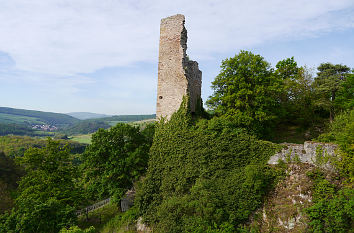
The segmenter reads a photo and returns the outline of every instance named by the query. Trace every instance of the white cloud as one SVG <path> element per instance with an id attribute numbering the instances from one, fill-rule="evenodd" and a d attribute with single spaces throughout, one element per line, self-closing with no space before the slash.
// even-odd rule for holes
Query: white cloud
<path id="1" fill-rule="evenodd" d="M 298 40 L 320 36 L 324 34 L 354 27 L 354 0 L 348 0 L 221 0 L 134 0 L 128 1 L 114 0 L 0 0 L 0 100 L 7 106 L 60 112 L 87 111 L 115 114 L 151 113 L 155 110 L 159 29 L 160 19 L 180 12 L 186 16 L 186 25 L 188 32 L 188 53 L 192 59 L 198 61 L 203 71 L 203 98 L 211 94 L 209 84 L 217 73 L 220 60 L 241 49 L 250 49 L 261 46 L 267 42 Z M 353 60 L 351 51 L 337 41 L 333 44 L 326 44 L 327 53 L 320 53 L 316 50 L 301 60 L 321 61 L 330 59 L 345 63 Z"/>
<path id="2" fill-rule="evenodd" d="M 185 14 L 190 38 L 188 51 L 193 59 L 206 59 L 211 58 L 213 53 L 220 53 L 230 50 L 237 50 L 247 46 L 257 45 L 267 40 L 297 38 L 316 35 L 316 34 L 341 28 L 353 27 L 354 18 L 353 13 L 347 10 L 354 8 L 354 2 L 350 0 L 295 0 L 291 1 L 277 0 L 228 0 L 218 1 L 214 0 L 192 1 L 187 0 L 177 1 L 155 0 L 148 1 L 138 0 L 131 1 L 97 0 L 31 0 L 0 0 L 0 51 L 6 52 L 15 60 L 17 69 L 59 75 L 71 75 L 81 72 L 88 73 L 107 66 L 126 66 L 138 62 L 157 62 L 159 27 L 159 23 L 161 18 L 177 13 Z"/>

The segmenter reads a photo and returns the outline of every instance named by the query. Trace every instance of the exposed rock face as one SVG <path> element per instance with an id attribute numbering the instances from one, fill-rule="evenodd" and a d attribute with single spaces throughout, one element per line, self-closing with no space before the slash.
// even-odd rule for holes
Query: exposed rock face
<path id="1" fill-rule="evenodd" d="M 161 20 L 160 33 L 159 58 L 158 69 L 158 85 L 157 106 L 156 115 L 157 119 L 164 117 L 170 118 L 173 113 L 178 110 L 184 96 L 189 94 L 190 100 L 190 107 L 192 112 L 195 112 L 197 104 L 200 104 L 201 92 L 201 81 L 202 73 L 198 67 L 198 63 L 189 59 L 186 53 L 187 47 L 187 31 L 184 26 L 185 18 L 181 13 L 173 16 L 168 17 Z"/>
<path id="2" fill-rule="evenodd" d="M 250 225 L 258 228 L 259 232 L 266 232 L 283 233 L 287 232 L 292 233 L 307 232 L 308 225 L 307 227 L 308 220 L 306 215 L 303 210 L 311 206 L 312 200 L 312 194 L 311 189 L 313 184 L 310 178 L 306 174 L 307 172 L 312 170 L 315 166 L 308 164 L 301 164 L 289 164 L 286 178 L 278 184 L 274 191 L 268 195 L 264 203 L 263 208 L 255 212 L 251 218 Z"/>
<path id="3" fill-rule="evenodd" d="M 147 227 L 144 223 L 143 224 L 142 217 L 139 217 L 137 221 L 136 228 L 137 232 L 140 233 L 148 233 L 152 232 L 151 228 Z"/>
<path id="4" fill-rule="evenodd" d="M 281 151 L 274 155 L 269 159 L 268 164 L 278 164 L 278 160 L 282 160 L 286 162 L 297 162 L 306 163 L 319 166 L 326 169 L 331 170 L 333 169 L 328 158 L 336 156 L 335 152 L 338 146 L 334 144 L 330 143 L 320 143 L 307 141 L 303 144 L 297 144 L 283 143 L 285 146 Z"/>

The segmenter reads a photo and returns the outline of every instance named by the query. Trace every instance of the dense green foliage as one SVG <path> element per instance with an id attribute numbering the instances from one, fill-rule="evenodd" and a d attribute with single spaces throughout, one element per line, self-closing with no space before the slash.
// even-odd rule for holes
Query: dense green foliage
<path id="1" fill-rule="evenodd" d="M 349 180 L 347 181 L 353 184 L 354 180 L 354 109 L 351 110 L 336 116 L 334 120 L 329 126 L 328 132 L 321 135 L 318 139 L 323 142 L 333 142 L 339 145 L 340 149 L 340 154 L 341 156 L 339 160 L 333 161 L 336 165 L 339 170 L 341 176 Z"/>
<path id="2" fill-rule="evenodd" d="M 16 109 L 12 108 L 0 107 L 0 113 L 8 114 L 16 116 L 20 116 L 31 117 L 35 119 L 36 120 L 35 124 L 37 124 L 38 120 L 47 124 L 59 126 L 66 125 L 70 125 L 80 120 L 65 114 L 56 113 L 48 112 L 35 111 L 31 110 Z M 23 123 L 21 122 L 12 122 L 15 123 Z M 31 121 L 27 123 L 31 124 Z"/>
<path id="3" fill-rule="evenodd" d="M 0 179 L 4 181 L 13 187 L 16 187 L 17 185 L 16 183 L 23 174 L 23 170 L 20 166 L 16 165 L 13 159 L 7 156 L 2 152 L 0 152 Z"/>
<path id="4" fill-rule="evenodd" d="M 110 196 L 117 201 L 122 197 L 126 190 L 132 187 L 133 182 L 139 178 L 146 170 L 148 158 L 148 151 L 151 144 L 151 139 L 147 136 L 151 135 L 151 127 L 147 127 L 145 132 L 141 132 L 139 128 L 126 124 L 121 123 L 107 130 L 99 129 L 96 133 L 92 135 L 92 142 L 82 156 L 82 168 L 84 172 L 84 177 L 88 192 L 95 198 L 104 198 Z"/>
<path id="5" fill-rule="evenodd" d="M 45 147 L 46 143 L 45 139 L 38 138 L 26 136 L 0 136 L 0 151 L 4 152 L 7 156 L 12 157 L 14 157 L 23 156 L 26 150 L 32 147 L 39 148 Z M 61 147 L 63 147 L 67 144 L 69 145 L 70 151 L 70 152 L 75 154 L 78 153 L 83 153 L 87 145 L 67 140 L 56 140 L 60 143 Z"/>
<path id="6" fill-rule="evenodd" d="M 347 75 L 346 79 L 342 81 L 337 92 L 336 93 L 336 97 L 334 101 L 334 105 L 336 112 L 341 111 L 349 109 L 354 109 L 354 74 L 349 74 L 351 75 Z"/>
<path id="7" fill-rule="evenodd" d="M 24 174 L 24 170 L 20 166 L 16 165 L 13 159 L 5 155 L 6 154 L 0 151 L 0 214 L 2 214 L 5 210 L 9 210 L 13 205 L 13 198 L 11 194 L 17 187 L 17 183 L 19 180 Z"/>
<path id="8" fill-rule="evenodd" d="M 354 78 L 351 69 L 345 65 L 326 63 L 322 63 L 318 68 L 317 76 L 313 79 L 311 70 L 305 67 L 299 67 L 293 57 L 277 62 L 275 69 L 271 68 L 269 63 L 262 57 L 246 51 L 242 51 L 233 57 L 222 61 L 220 73 L 211 84 L 214 92 L 207 102 L 210 109 L 218 116 L 226 117 L 232 120 L 236 126 L 245 128 L 254 133 L 259 137 L 269 139 L 284 128 L 298 127 L 299 131 L 307 132 L 306 140 L 318 136 L 328 119 L 332 121 L 335 113 L 354 107 L 353 86 Z"/>
<path id="9" fill-rule="evenodd" d="M 314 180 L 313 195 L 313 205 L 305 210 L 310 220 L 309 225 L 309 232 L 320 232 L 341 233 L 345 233 L 352 229 L 354 218 L 354 189 L 349 187 L 338 187 L 326 179 L 323 173 L 317 169 L 308 175 Z"/>
<path id="10" fill-rule="evenodd" d="M 69 228 L 68 229 L 64 228 L 59 232 L 62 233 L 95 233 L 95 228 L 93 227 L 91 227 L 87 229 L 83 230 L 81 229 L 77 226 L 73 226 Z"/>
<path id="11" fill-rule="evenodd" d="M 336 116 L 334 120 L 329 126 L 327 133 L 320 135 L 319 140 L 326 142 L 333 142 L 339 145 L 339 153 L 340 157 L 331 161 L 335 166 L 339 174 L 341 184 L 339 185 L 325 177 L 325 175 L 318 169 L 308 175 L 314 180 L 313 195 L 313 205 L 306 210 L 310 220 L 309 224 L 311 232 L 348 232 L 352 229 L 354 222 L 354 191 L 353 187 L 354 181 L 354 109 L 353 109 Z"/>
<path id="12" fill-rule="evenodd" d="M 314 117 L 315 117 L 313 105 L 313 98 L 312 77 L 309 70 L 305 67 L 299 67 L 293 57 L 292 58 L 288 58 L 278 62 L 276 66 L 276 70 L 274 72 L 275 76 L 276 76 L 282 80 L 281 90 L 279 98 L 280 104 L 279 118 L 279 122 L 283 124 L 291 123 L 303 126 L 308 126 L 314 122 Z"/>
<path id="13" fill-rule="evenodd" d="M 212 87 L 214 93 L 207 102 L 208 106 L 219 115 L 226 115 L 233 119 L 237 125 L 261 134 L 276 120 L 279 107 L 278 95 L 281 90 L 281 79 L 274 75 L 269 63 L 264 60 L 260 55 L 255 55 L 247 51 L 242 51 L 234 57 L 227 59 L 222 62 L 220 74 L 215 79 L 212 83 Z"/>
<path id="14" fill-rule="evenodd" d="M 136 222 L 139 217 L 139 212 L 135 205 L 126 212 L 121 212 L 116 215 L 109 221 L 105 223 L 100 231 L 102 233 L 121 232 L 123 231 L 128 233 L 129 232 L 133 233 L 136 232 L 135 228 Z"/>
<path id="15" fill-rule="evenodd" d="M 78 177 L 78 169 L 74 166 L 68 147 L 61 148 L 59 143 L 49 139 L 45 148 L 31 148 L 26 151 L 23 157 L 18 158 L 19 162 L 26 168 L 26 175 L 22 177 L 19 186 L 18 195 L 15 201 L 15 207 L 9 214 L 3 215 L 0 219 L 0 232 L 23 232 L 27 233 L 46 232 L 57 232 L 63 227 L 73 225 L 76 221 L 75 210 L 79 205 L 82 199 L 82 193 L 75 181 Z"/>
<path id="16" fill-rule="evenodd" d="M 182 106 L 178 112 L 174 114 L 168 122 L 161 121 L 157 126 L 152 147 L 150 151 L 150 158 L 147 174 L 140 188 L 137 202 L 140 212 L 148 224 L 152 225 L 157 232 L 234 232 L 238 225 L 247 221 L 249 215 L 262 203 L 262 198 L 272 186 L 276 174 L 264 164 L 274 152 L 277 146 L 271 143 L 258 140 L 254 137 L 247 134 L 244 130 L 232 127 L 227 120 L 220 118 L 215 118 L 211 120 L 201 120 L 194 125 L 191 117 L 188 113 L 186 106 Z"/>
<path id="17" fill-rule="evenodd" d="M 338 90 L 339 90 L 343 82 L 345 82 L 350 72 L 350 68 L 344 65 L 339 65 L 341 64 L 334 65 L 330 63 L 323 63 L 317 68 L 318 70 L 317 76 L 315 79 L 315 83 L 314 83 L 316 90 L 317 97 L 316 100 L 316 104 L 329 112 L 331 121 L 332 120 L 335 112 L 335 102 Z"/>

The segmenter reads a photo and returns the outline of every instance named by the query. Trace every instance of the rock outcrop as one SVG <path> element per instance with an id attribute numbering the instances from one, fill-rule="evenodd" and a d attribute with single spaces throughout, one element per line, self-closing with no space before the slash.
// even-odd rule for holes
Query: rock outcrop
<path id="1" fill-rule="evenodd" d="M 335 152 L 338 147 L 336 144 L 328 143 L 323 143 L 308 141 L 303 144 L 299 144 L 283 143 L 284 147 L 282 150 L 274 155 L 269 159 L 268 164 L 278 164 L 279 161 L 282 160 L 286 162 L 294 162 L 305 163 L 318 166 L 325 169 L 332 170 L 333 166 L 330 163 L 330 158 L 337 156 Z"/>

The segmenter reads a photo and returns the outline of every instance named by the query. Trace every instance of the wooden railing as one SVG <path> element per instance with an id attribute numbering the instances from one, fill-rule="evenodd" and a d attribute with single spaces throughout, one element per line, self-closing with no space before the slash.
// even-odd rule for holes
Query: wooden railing
<path id="1" fill-rule="evenodd" d="M 108 198 L 104 200 L 103 200 L 92 205 L 88 206 L 85 208 L 77 211 L 76 214 L 78 216 L 85 214 L 87 215 L 90 212 L 103 207 L 109 203 L 111 199 L 112 198 Z"/>

